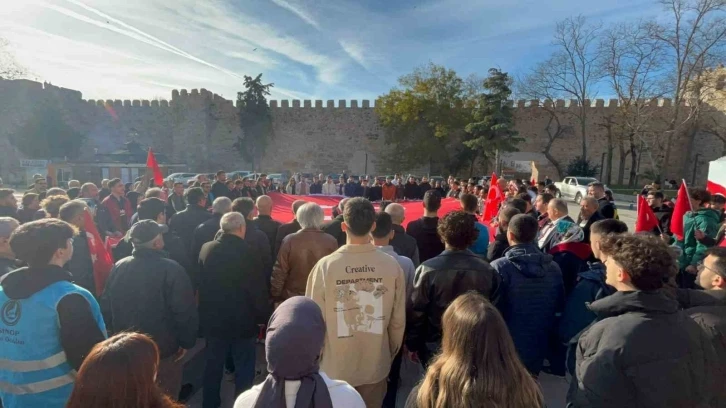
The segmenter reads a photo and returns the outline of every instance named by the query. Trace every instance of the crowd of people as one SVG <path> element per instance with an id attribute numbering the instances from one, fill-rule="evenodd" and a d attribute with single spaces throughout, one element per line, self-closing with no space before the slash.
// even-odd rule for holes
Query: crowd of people
<path id="1" fill-rule="evenodd" d="M 693 210 L 686 215 L 682 241 L 670 235 L 670 207 L 660 189 L 645 192 L 660 224 L 651 231 L 631 233 L 601 183 L 591 184 L 577 214 L 572 215 L 552 184 L 499 179 L 496 184 L 452 178 L 432 184 L 425 178 L 348 181 L 291 179 L 284 191 L 299 196 L 292 204 L 293 221 L 284 223 L 272 218 L 271 183 L 265 178 L 230 181 L 221 170 L 213 182 L 200 174 L 189 187 L 178 183 L 156 187 L 145 177 L 127 185 L 116 179 L 96 184 L 71 181 L 68 189 L 48 188 L 48 180 L 38 176 L 18 204 L 14 190 L 0 187 L 0 400 L 3 407 L 181 407 L 184 365 L 189 351 L 204 339 L 203 408 L 220 408 L 223 373 L 234 375 L 235 407 L 395 407 L 403 359 L 422 365 L 426 375 L 406 398 L 406 408 L 545 407 L 538 377 L 543 372 L 568 378 L 567 407 L 725 407 L 726 393 L 720 383 L 726 380 L 726 248 L 721 247 L 724 233 L 724 198 L 695 187 L 687 193 Z M 332 218 L 326 223 L 324 209 L 306 198 L 307 194 L 326 194 L 342 196 Z M 257 342 L 264 340 L 268 377 L 254 385 Z M 100 268 L 98 239 L 115 243 L 109 273 Z M 490 188 L 502 195 L 502 202 L 491 222 L 482 216 Z M 421 199 L 424 216 L 406 223 L 406 208 L 395 201 Z M 444 198 L 458 199 L 461 209 L 441 214 Z"/>

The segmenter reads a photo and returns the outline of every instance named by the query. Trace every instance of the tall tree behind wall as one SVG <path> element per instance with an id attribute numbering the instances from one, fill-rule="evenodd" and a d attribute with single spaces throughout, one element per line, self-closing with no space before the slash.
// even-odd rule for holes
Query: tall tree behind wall
<path id="1" fill-rule="evenodd" d="M 508 74 L 498 69 L 489 69 L 489 75 L 483 82 L 484 91 L 477 96 L 477 102 L 474 107 L 472 121 L 465 128 L 469 136 L 463 143 L 475 153 L 471 159 L 470 170 L 470 177 L 473 176 L 474 166 L 477 159 L 494 157 L 496 152 L 510 152 L 516 150 L 516 145 L 524 139 L 518 138 L 518 133 L 514 128 L 514 122 L 513 107 L 507 103 L 512 93 L 511 89 L 512 81 Z"/>
<path id="2" fill-rule="evenodd" d="M 261 168 L 261 160 L 270 141 L 274 136 L 270 111 L 266 97 L 270 95 L 270 90 L 275 84 L 262 84 L 261 73 L 257 77 L 253 78 L 249 76 L 244 76 L 244 85 L 246 90 L 238 93 L 239 113 L 239 118 L 242 135 L 234 145 L 244 159 L 251 163 L 252 171 Z"/>
<path id="3" fill-rule="evenodd" d="M 399 86 L 392 89 L 377 100 L 375 109 L 386 132 L 386 143 L 390 147 L 384 161 L 390 169 L 413 169 L 429 163 L 438 163 L 449 172 L 456 172 L 461 169 L 461 161 L 470 159 L 472 150 L 463 145 L 463 141 L 467 136 L 465 130 L 466 125 L 472 122 L 472 109 L 475 103 L 471 90 L 471 81 L 466 81 L 459 77 L 455 71 L 432 63 L 415 69 L 412 73 L 399 78 Z"/>
<path id="4" fill-rule="evenodd" d="M 85 137 L 66 123 L 59 107 L 51 102 L 45 102 L 38 105 L 29 120 L 15 133 L 11 135 L 11 142 L 23 153 L 32 158 L 43 159 L 68 157 L 72 159 L 78 156 Z"/>

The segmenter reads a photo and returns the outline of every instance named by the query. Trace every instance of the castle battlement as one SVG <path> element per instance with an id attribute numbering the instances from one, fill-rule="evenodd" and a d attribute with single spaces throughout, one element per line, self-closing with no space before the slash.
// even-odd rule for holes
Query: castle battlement
<path id="1" fill-rule="evenodd" d="M 170 106 L 170 102 L 166 100 L 122 100 L 84 100 L 84 102 L 91 106 L 101 107 L 102 108 L 111 107 L 115 109 L 124 108 L 167 108 Z"/>
<path id="2" fill-rule="evenodd" d="M 325 101 L 321 100 L 286 100 L 268 100 L 269 107 L 274 109 L 293 108 L 361 108 L 366 109 L 376 107 L 376 100 L 337 100 L 339 101 L 329 100 Z M 553 104 L 551 100 L 508 100 L 505 105 L 516 108 L 533 108 L 542 107 L 551 108 Z M 584 101 L 584 107 L 599 108 L 616 108 L 621 106 L 620 101 L 616 99 L 611 99 L 606 102 L 604 99 L 600 99 L 590 100 L 588 99 Z M 554 108 L 571 109 L 579 108 L 579 104 L 577 100 L 569 100 L 559 99 L 554 101 Z M 638 101 L 638 105 L 650 105 L 660 107 L 670 107 L 672 103 L 670 98 L 647 101 Z"/>

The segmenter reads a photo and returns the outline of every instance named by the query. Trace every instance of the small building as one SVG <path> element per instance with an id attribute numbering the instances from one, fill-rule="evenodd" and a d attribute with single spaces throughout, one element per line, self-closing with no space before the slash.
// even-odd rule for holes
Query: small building
<path id="1" fill-rule="evenodd" d="M 104 179 L 120 178 L 124 184 L 132 182 L 138 177 L 146 173 L 146 162 L 148 150 L 135 141 L 126 142 L 122 149 L 109 153 L 95 153 L 93 161 L 51 161 L 48 165 L 48 174 L 55 178 L 51 184 L 65 186 L 69 180 L 75 179 L 84 182 L 93 182 L 99 184 Z M 166 155 L 155 152 L 155 156 L 163 175 L 166 176 L 172 173 L 187 170 L 187 164 L 172 163 Z"/>

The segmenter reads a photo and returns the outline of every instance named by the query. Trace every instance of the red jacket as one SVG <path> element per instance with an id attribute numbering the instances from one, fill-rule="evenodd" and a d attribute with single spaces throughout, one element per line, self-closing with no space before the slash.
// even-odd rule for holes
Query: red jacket
<path id="1" fill-rule="evenodd" d="M 394 201 L 396 198 L 396 186 L 392 184 L 388 185 L 389 184 L 384 183 L 382 187 L 382 199 L 385 201 Z"/>
<path id="2" fill-rule="evenodd" d="M 102 205 L 106 208 L 111 217 L 114 229 L 119 232 L 126 233 L 129 228 L 129 221 L 133 213 L 131 207 L 130 201 L 125 197 L 121 197 L 120 202 L 112 195 L 110 195 L 102 201 Z"/>

